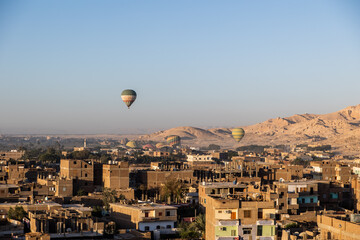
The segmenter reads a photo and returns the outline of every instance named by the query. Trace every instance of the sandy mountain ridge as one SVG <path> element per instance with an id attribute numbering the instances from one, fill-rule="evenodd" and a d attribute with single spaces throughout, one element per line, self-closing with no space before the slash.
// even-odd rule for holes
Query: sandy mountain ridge
<path id="1" fill-rule="evenodd" d="M 170 135 L 179 135 L 182 139 L 182 144 L 190 146 L 207 146 L 210 144 L 216 144 L 226 148 L 235 148 L 239 146 L 252 144 L 267 145 L 312 143 L 325 144 L 330 144 L 337 148 L 335 149 L 343 154 L 360 155 L 360 105 L 351 106 L 336 112 L 321 115 L 313 114 L 298 114 L 288 117 L 270 119 L 264 122 L 244 127 L 246 134 L 240 143 L 236 143 L 232 138 L 230 128 L 222 128 L 204 129 L 193 127 L 178 127 L 141 136 L 138 140 L 149 140 L 159 142 L 163 142 L 166 137 Z"/>

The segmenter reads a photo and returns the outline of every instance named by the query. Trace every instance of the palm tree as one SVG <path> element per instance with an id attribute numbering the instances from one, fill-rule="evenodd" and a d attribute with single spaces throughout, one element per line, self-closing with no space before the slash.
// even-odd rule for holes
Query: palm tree
<path id="1" fill-rule="evenodd" d="M 201 214 L 199 214 L 196 218 L 194 222 L 193 222 L 197 231 L 201 234 L 202 238 L 205 239 L 205 228 L 206 224 L 205 215 Z"/>
<path id="2" fill-rule="evenodd" d="M 115 203 L 117 199 L 117 192 L 114 190 L 108 189 L 110 188 L 106 188 L 103 190 L 102 197 L 102 198 L 105 208 L 106 211 L 109 211 L 110 207 L 110 203 Z"/>
<path id="3" fill-rule="evenodd" d="M 186 223 L 184 222 L 180 223 L 179 228 L 179 234 L 182 239 L 190 239 L 192 240 L 205 239 L 205 216 L 201 214 L 200 215 L 196 217 L 195 221 L 191 223 Z"/>
<path id="4" fill-rule="evenodd" d="M 163 198 L 170 198 L 170 201 L 173 202 L 179 203 L 180 200 L 184 197 L 186 189 L 185 186 L 185 184 L 181 182 L 176 179 L 172 179 L 168 181 L 161 187 L 160 193 Z"/>
<path id="5" fill-rule="evenodd" d="M 182 222 L 179 226 L 179 234 L 181 239 L 194 240 L 198 240 L 201 236 L 202 235 L 198 232 L 193 223 L 189 223 Z"/>

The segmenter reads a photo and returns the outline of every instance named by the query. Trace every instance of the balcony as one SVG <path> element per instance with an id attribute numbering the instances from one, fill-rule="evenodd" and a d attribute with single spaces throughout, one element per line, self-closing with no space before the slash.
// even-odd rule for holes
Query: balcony
<path id="1" fill-rule="evenodd" d="M 219 220 L 216 222 L 216 226 L 236 226 L 240 225 L 240 220 Z"/>
<path id="2" fill-rule="evenodd" d="M 236 240 L 241 239 L 237 236 L 232 236 L 230 237 L 217 237 L 214 239 L 219 240 L 231 240 L 238 239 Z"/>
<path id="3" fill-rule="evenodd" d="M 294 204 L 292 205 L 288 205 L 288 209 L 291 209 L 289 210 L 294 209 L 299 209 L 299 205 L 298 204 Z"/>
<path id="4" fill-rule="evenodd" d="M 144 217 L 143 216 L 142 221 L 156 221 L 160 219 L 157 217 Z"/>
<path id="5" fill-rule="evenodd" d="M 288 198 L 298 198 L 299 194 L 297 193 L 288 193 Z"/>
<path id="6" fill-rule="evenodd" d="M 257 223 L 257 225 L 274 225 L 274 220 L 258 220 Z"/>

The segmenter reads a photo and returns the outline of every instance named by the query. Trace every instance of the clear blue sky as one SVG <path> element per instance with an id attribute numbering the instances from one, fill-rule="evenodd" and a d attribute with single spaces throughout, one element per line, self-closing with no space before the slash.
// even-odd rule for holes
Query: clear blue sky
<path id="1" fill-rule="evenodd" d="M 288 116 L 298 113 L 329 113 L 360 102 L 360 1 L 322 1 L 213 1 L 209 0 L 157 1 L 118 0 L 110 1 L 73 0 L 55 1 L 40 0 L 24 1 L 0 0 L 0 133 L 136 133 L 182 126 L 213 127 L 232 127 L 254 124 L 271 118 Z M 126 88 L 134 89 L 138 94 L 138 98 L 129 111 L 121 101 L 120 94 Z"/>

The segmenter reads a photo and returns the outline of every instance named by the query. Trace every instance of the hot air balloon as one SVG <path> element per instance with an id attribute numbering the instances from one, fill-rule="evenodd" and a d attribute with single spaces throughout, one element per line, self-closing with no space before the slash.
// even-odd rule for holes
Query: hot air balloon
<path id="1" fill-rule="evenodd" d="M 137 148 L 137 143 L 134 141 L 129 141 L 126 145 L 127 147 L 132 148 Z"/>
<path id="2" fill-rule="evenodd" d="M 122 90 L 121 97 L 123 101 L 127 106 L 129 109 L 130 107 L 135 100 L 137 96 L 136 92 L 135 91 L 130 89 L 127 89 L 123 91 Z"/>
<path id="3" fill-rule="evenodd" d="M 243 137 L 244 137 L 245 133 L 245 131 L 241 128 L 236 128 L 232 130 L 232 135 L 234 139 L 238 142 L 240 142 Z"/>
<path id="4" fill-rule="evenodd" d="M 128 142 L 130 141 L 126 138 L 125 138 L 120 140 L 120 144 L 124 145 Z"/>
<path id="5" fill-rule="evenodd" d="M 176 135 L 172 135 L 167 137 L 166 136 L 166 140 L 169 146 L 173 147 L 174 146 L 180 145 L 180 140 L 182 139 L 178 136 Z"/>
<path id="6" fill-rule="evenodd" d="M 147 144 L 142 147 L 144 150 L 149 149 L 153 150 L 156 148 L 151 144 Z"/>
<path id="7" fill-rule="evenodd" d="M 156 148 L 160 149 L 166 146 L 164 143 L 157 143 L 156 146 Z"/>

